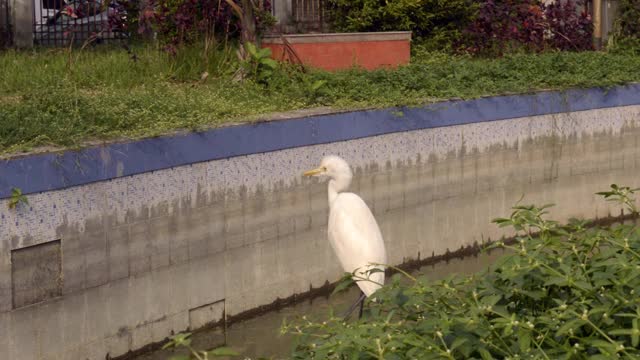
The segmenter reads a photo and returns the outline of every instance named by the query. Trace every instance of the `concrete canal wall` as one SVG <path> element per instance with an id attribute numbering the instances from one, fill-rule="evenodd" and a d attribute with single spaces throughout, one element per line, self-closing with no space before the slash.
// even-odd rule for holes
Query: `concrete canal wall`
<path id="1" fill-rule="evenodd" d="M 327 202 L 326 185 L 300 176 L 302 171 L 315 167 L 324 154 L 338 154 L 351 162 L 356 174 L 352 188 L 370 205 L 382 228 L 391 263 L 442 254 L 504 235 L 490 220 L 508 214 L 511 206 L 524 196 L 524 203 L 558 203 L 552 214 L 565 219 L 571 216 L 592 218 L 608 216 L 615 209 L 592 194 L 614 183 L 637 186 L 640 175 L 640 85 L 603 90 L 598 89 L 446 102 L 420 108 L 364 111 L 306 117 L 245 125 L 54 154 L 42 154 L 0 161 L 0 354 L 6 359 L 101 359 L 118 356 L 187 329 L 193 329 L 338 279 L 342 273 L 326 240 Z M 29 202 L 9 210 L 11 188 L 21 188 Z"/>

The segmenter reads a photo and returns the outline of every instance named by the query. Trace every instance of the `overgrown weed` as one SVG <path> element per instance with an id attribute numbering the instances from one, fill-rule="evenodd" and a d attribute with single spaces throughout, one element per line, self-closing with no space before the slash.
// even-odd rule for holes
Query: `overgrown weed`
<path id="1" fill-rule="evenodd" d="M 73 67 L 68 68 L 68 54 L 64 51 L 41 49 L 26 52 L 7 51 L 0 54 L 0 154 L 26 151 L 39 146 L 77 147 L 89 140 L 132 139 L 159 135 L 180 129 L 203 129 L 227 122 L 250 121 L 266 114 L 322 106 L 330 106 L 337 109 L 371 107 L 416 106 L 435 101 L 456 98 L 468 99 L 483 96 L 580 87 L 606 87 L 640 81 L 640 58 L 629 52 L 606 53 L 592 52 L 574 53 L 560 52 L 531 55 L 510 55 L 497 59 L 484 59 L 430 52 L 417 45 L 410 65 L 391 70 L 366 71 L 355 69 L 332 73 L 316 70 L 302 72 L 289 65 L 281 65 L 269 72 L 269 78 L 258 81 L 234 81 L 233 75 L 240 66 L 233 47 L 210 48 L 204 62 L 202 46 L 185 47 L 172 56 L 149 46 L 135 46 L 128 52 L 120 48 L 91 49 L 73 52 Z"/>

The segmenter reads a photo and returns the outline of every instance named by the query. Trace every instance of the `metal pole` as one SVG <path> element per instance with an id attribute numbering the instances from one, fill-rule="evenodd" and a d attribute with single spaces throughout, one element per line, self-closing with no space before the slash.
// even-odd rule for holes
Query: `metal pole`
<path id="1" fill-rule="evenodd" d="M 597 49 L 601 48 L 602 44 L 602 0 L 593 0 L 593 14 L 594 36 L 594 45 Z"/>

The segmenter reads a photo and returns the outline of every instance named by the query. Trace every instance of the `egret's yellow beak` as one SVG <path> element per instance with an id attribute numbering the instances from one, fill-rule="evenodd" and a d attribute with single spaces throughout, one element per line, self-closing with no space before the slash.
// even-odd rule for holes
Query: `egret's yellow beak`
<path id="1" fill-rule="evenodd" d="M 322 173 L 326 170 L 325 169 L 321 167 L 319 168 L 318 168 L 304 172 L 303 175 L 308 177 L 310 176 L 314 176 Z"/>

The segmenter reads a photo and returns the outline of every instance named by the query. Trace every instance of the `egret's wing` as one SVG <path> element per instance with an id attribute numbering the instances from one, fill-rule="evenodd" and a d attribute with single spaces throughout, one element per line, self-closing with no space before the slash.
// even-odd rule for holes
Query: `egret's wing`
<path id="1" fill-rule="evenodd" d="M 387 260 L 383 239 L 377 223 L 371 211 L 360 197 L 351 193 L 340 193 L 332 204 L 329 218 L 328 233 L 330 242 L 345 272 L 362 271 L 366 271 L 371 263 L 386 264 Z M 366 281 L 357 282 L 364 293 L 368 296 L 380 287 L 376 284 Z M 384 284 L 384 273 L 371 273 L 370 279 L 380 284 Z"/>

